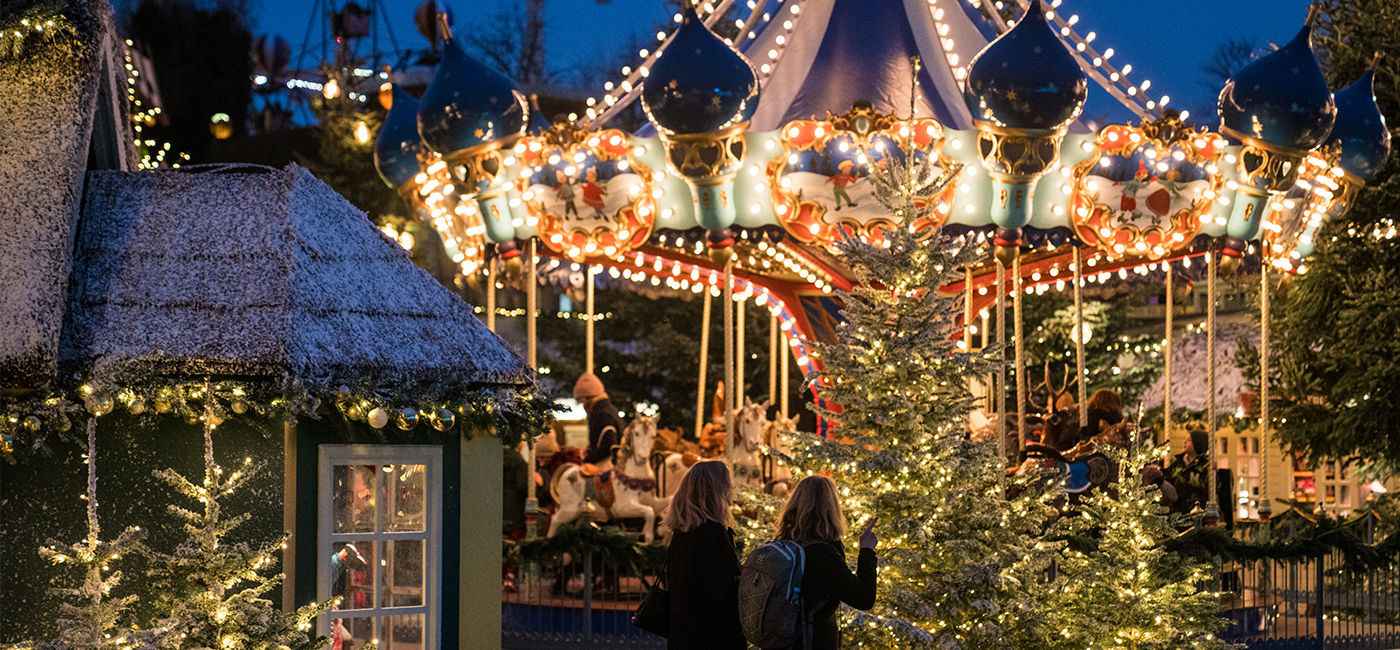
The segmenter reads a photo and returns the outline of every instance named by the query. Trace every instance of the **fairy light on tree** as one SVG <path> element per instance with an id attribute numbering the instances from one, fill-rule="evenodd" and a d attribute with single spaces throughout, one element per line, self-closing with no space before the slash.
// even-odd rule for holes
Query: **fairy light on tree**
<path id="1" fill-rule="evenodd" d="M 258 469 L 251 458 L 245 458 L 238 469 L 228 472 L 216 462 L 213 449 L 213 431 L 228 416 L 206 388 L 203 414 L 204 472 L 198 484 L 170 468 L 156 472 L 156 476 L 198 506 L 192 509 L 172 504 L 167 509 L 189 536 L 171 553 L 152 553 L 150 576 L 160 610 L 169 614 L 160 620 L 159 648 L 220 648 L 230 650 L 285 648 L 296 650 L 319 648 L 326 640 L 310 633 L 314 618 L 327 611 L 334 601 L 312 603 L 287 613 L 264 596 L 282 583 L 283 574 L 271 572 L 287 539 L 286 535 L 262 544 L 228 543 L 225 536 L 250 518 L 249 513 L 225 516 L 220 500 L 245 485 Z"/>
<path id="2" fill-rule="evenodd" d="M 1221 594 L 1200 587 L 1216 579 L 1215 571 L 1209 564 L 1174 552 L 1161 545 L 1178 534 L 1161 500 L 1157 485 L 1144 481 L 1140 472 L 1125 468 L 1140 468 L 1160 459 L 1163 449 L 1155 453 L 1140 445 L 1130 450 L 1104 449 L 1120 469 L 1115 489 L 1098 490 L 1058 520 L 1051 533 L 1072 540 L 1061 553 L 1058 568 L 1064 578 L 1045 611 L 1050 632 L 1044 648 L 1117 648 L 1136 650 L 1143 648 L 1232 648 L 1214 635 L 1228 623 L 1219 616 Z"/>

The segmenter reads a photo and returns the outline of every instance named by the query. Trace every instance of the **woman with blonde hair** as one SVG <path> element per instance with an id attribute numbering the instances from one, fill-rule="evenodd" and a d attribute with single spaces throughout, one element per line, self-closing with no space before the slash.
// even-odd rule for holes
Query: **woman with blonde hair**
<path id="1" fill-rule="evenodd" d="M 805 557 L 805 566 L 801 583 L 803 602 L 812 622 L 813 638 L 808 648 L 815 650 L 838 650 L 841 639 L 833 614 L 841 602 L 860 610 L 867 610 L 874 606 L 876 595 L 876 548 L 878 541 L 873 529 L 877 520 L 872 519 L 865 524 L 860 536 L 857 570 L 854 574 L 848 568 L 842 539 L 846 533 L 845 522 L 833 482 L 825 476 L 809 476 L 798 483 L 784 508 L 777 529 L 776 539 L 793 541 L 803 546 Z M 795 647 L 804 647 L 800 641 Z"/>
<path id="2" fill-rule="evenodd" d="M 667 636 L 669 649 L 745 649 L 747 645 L 739 623 L 738 596 L 739 563 L 734 540 L 733 519 L 730 510 L 733 498 L 732 481 L 728 467 L 720 461 L 704 461 L 696 464 L 686 473 L 663 519 L 663 524 L 671 533 L 667 558 L 666 587 L 670 595 L 670 623 Z"/>

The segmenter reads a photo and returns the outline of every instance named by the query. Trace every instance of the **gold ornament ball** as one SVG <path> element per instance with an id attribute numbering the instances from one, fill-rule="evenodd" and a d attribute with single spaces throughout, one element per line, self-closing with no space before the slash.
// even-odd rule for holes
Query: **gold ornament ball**
<path id="1" fill-rule="evenodd" d="M 344 411 L 346 417 L 353 421 L 358 421 L 363 417 L 363 413 L 361 409 L 358 405 L 350 404 Z"/>
<path id="2" fill-rule="evenodd" d="M 383 408 L 377 407 L 369 412 L 367 420 L 370 425 L 376 429 L 383 428 L 388 422 L 388 414 Z"/>
<path id="3" fill-rule="evenodd" d="M 114 405 L 112 398 L 105 395 L 95 393 L 85 397 L 85 406 L 88 411 L 94 415 L 101 416 L 110 413 Z"/>
<path id="4" fill-rule="evenodd" d="M 167 413 L 171 411 L 172 407 L 171 402 L 166 397 L 157 397 L 154 401 L 154 406 L 157 413 Z"/>
<path id="5" fill-rule="evenodd" d="M 410 407 L 403 407 L 396 418 L 396 425 L 402 430 L 407 431 L 412 429 L 417 425 L 419 416 L 416 408 Z"/>
<path id="6" fill-rule="evenodd" d="M 210 411 L 205 417 L 207 422 L 212 426 L 216 427 L 221 425 L 224 421 L 224 419 L 218 415 Z"/>
<path id="7" fill-rule="evenodd" d="M 37 431 L 41 426 L 41 420 L 37 417 L 32 415 L 24 418 L 23 423 L 24 428 L 30 431 Z"/>
<path id="8" fill-rule="evenodd" d="M 732 246 L 725 247 L 716 247 L 708 249 L 708 257 L 714 264 L 723 266 L 736 255 Z"/>
<path id="9" fill-rule="evenodd" d="M 340 385 L 336 390 L 336 397 L 341 400 L 347 400 L 351 395 L 351 391 L 349 387 L 345 385 Z"/>
<path id="10" fill-rule="evenodd" d="M 242 415 L 247 412 L 248 408 L 247 402 L 240 400 L 234 400 L 230 406 L 231 410 L 236 414 Z"/>
<path id="11" fill-rule="evenodd" d="M 1241 258 L 1236 256 L 1226 255 L 1221 255 L 1219 261 L 1218 272 L 1220 277 L 1227 278 L 1233 277 L 1240 267 L 1241 263 Z"/>
<path id="12" fill-rule="evenodd" d="M 455 421 L 455 417 L 449 409 L 443 408 L 437 410 L 435 416 L 432 420 L 432 424 L 435 429 L 439 431 L 446 431 L 454 425 Z"/>
<path id="13" fill-rule="evenodd" d="M 997 260 L 1001 261 L 1004 266 L 1010 267 L 1019 254 L 1019 247 L 1011 246 L 1005 246 L 997 245 L 994 251 L 994 255 Z"/>
<path id="14" fill-rule="evenodd" d="M 144 401 L 140 398 L 134 398 L 128 405 L 128 411 L 134 415 L 141 415 L 146 411 L 147 407 Z"/>

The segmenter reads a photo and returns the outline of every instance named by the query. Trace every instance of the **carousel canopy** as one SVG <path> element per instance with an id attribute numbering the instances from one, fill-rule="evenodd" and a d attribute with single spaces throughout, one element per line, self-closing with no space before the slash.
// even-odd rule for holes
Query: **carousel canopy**
<path id="1" fill-rule="evenodd" d="M 400 246 L 387 240 L 362 213 L 304 169 L 292 164 L 285 169 L 241 168 L 231 171 L 96 172 L 89 176 L 76 246 L 69 302 L 63 327 L 62 360 L 64 367 L 91 368 L 96 376 L 163 374 L 287 377 L 307 385 L 332 385 L 374 378 L 380 386 L 425 382 L 527 384 L 532 374 L 520 358 L 471 314 L 471 307 L 414 265 Z"/>

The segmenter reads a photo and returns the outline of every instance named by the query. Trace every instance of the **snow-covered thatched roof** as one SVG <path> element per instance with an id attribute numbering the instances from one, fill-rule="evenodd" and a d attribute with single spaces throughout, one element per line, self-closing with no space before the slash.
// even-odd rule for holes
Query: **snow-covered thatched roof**
<path id="1" fill-rule="evenodd" d="M 203 171 L 97 172 L 89 175 L 75 251 L 68 310 L 63 327 L 61 364 L 103 377 L 124 378 L 157 375 L 223 375 L 284 378 L 310 386 L 375 383 L 382 388 L 464 383 L 523 384 L 532 380 L 525 363 L 473 316 L 470 306 L 412 263 L 404 250 L 381 234 L 361 212 L 300 166 L 290 165 L 282 170 L 257 167 L 223 168 Z"/>
<path id="2" fill-rule="evenodd" d="M 1237 393 L 1246 389 L 1246 381 L 1234 360 L 1241 335 L 1253 345 L 1258 345 L 1259 329 L 1247 323 L 1219 323 L 1215 336 L 1214 360 L 1207 358 L 1207 335 L 1200 331 L 1179 335 L 1172 341 L 1172 387 L 1173 409 L 1205 410 L 1207 405 L 1207 370 L 1212 364 L 1215 368 L 1215 402 L 1217 409 L 1223 414 L 1233 413 L 1238 403 Z M 1164 396 L 1164 378 L 1159 378 L 1142 394 L 1142 401 L 1149 406 L 1161 406 Z"/>
<path id="3" fill-rule="evenodd" d="M 90 165 L 101 168 L 130 169 L 135 160 L 126 117 L 123 61 L 113 26 L 110 4 L 94 1 L 73 4 L 54 20 L 62 22 L 64 29 L 51 28 L 0 49 L 0 161 L 0 186 L 6 189 L 0 204 L 0 345 L 0 390 L 40 387 L 52 379 L 55 373 L 74 226 L 78 215 L 83 175 Z"/>

